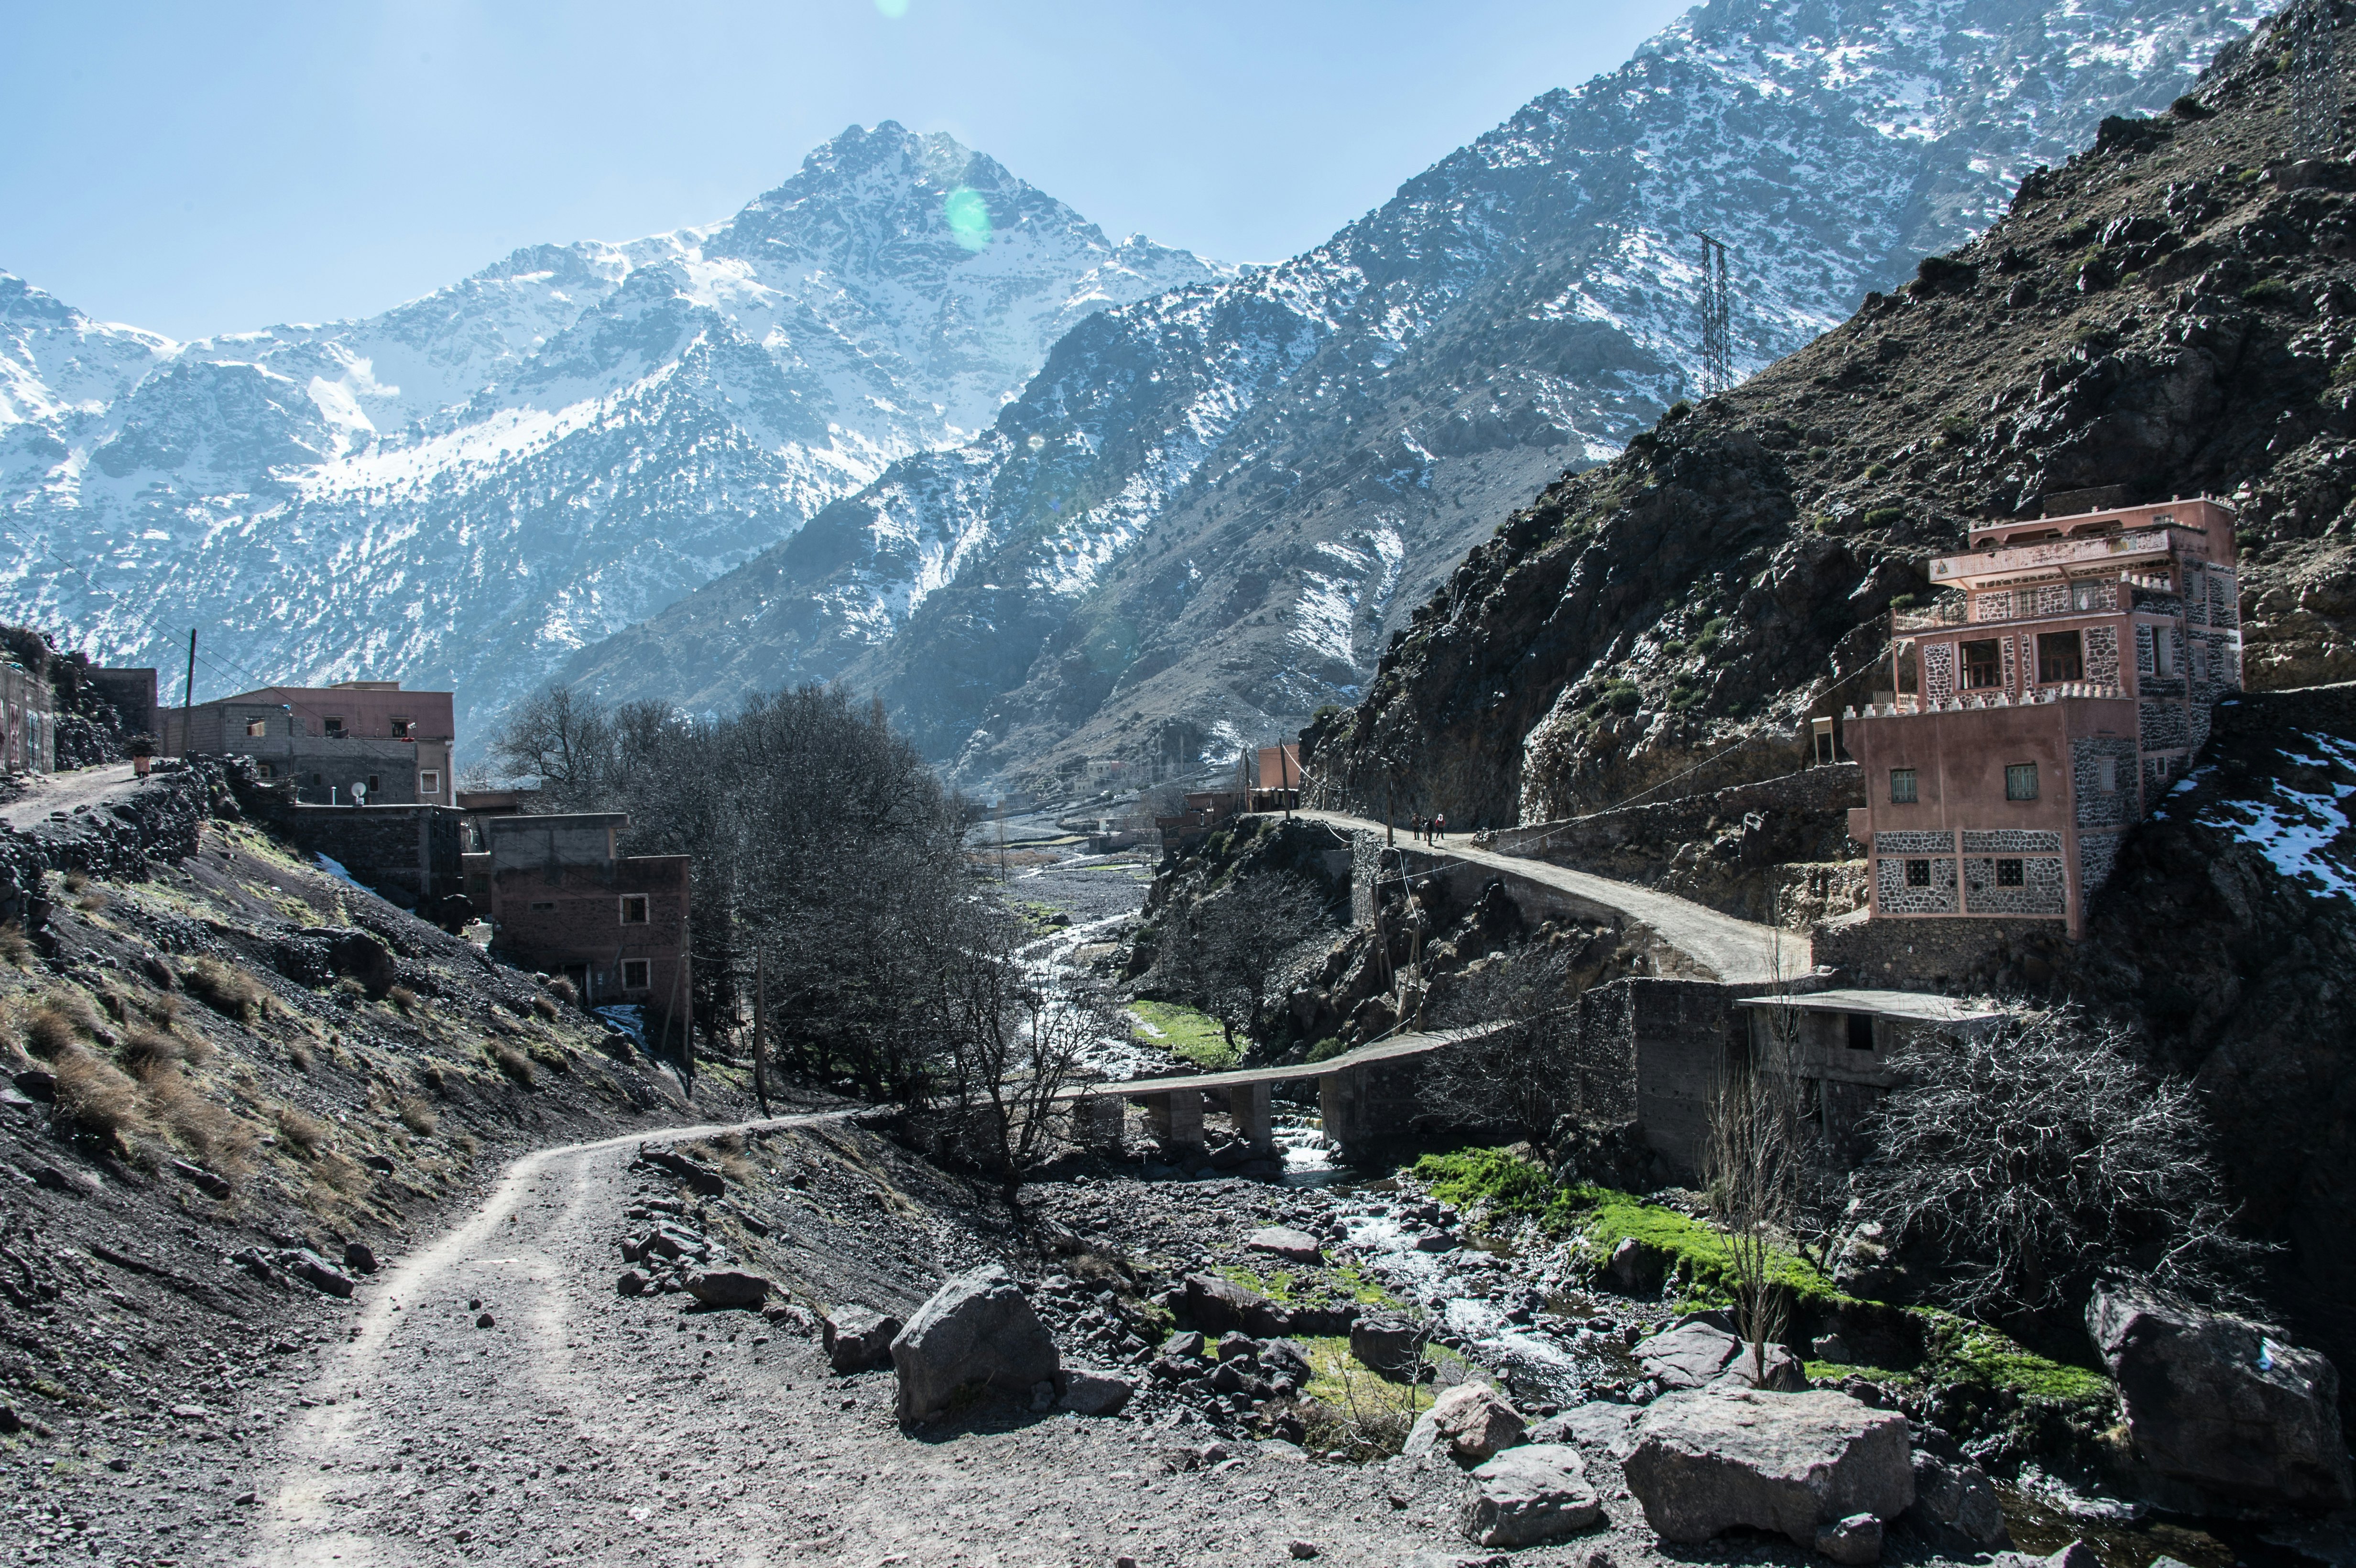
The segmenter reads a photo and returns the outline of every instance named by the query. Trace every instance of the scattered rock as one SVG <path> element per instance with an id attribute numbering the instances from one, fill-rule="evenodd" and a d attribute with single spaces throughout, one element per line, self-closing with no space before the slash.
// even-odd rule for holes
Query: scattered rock
<path id="1" fill-rule="evenodd" d="M 1402 1373 L 1419 1363 L 1428 1331 L 1412 1320 L 1403 1317 L 1387 1315 L 1359 1319 L 1351 1326 L 1349 1344 L 1353 1357 L 1376 1372 L 1394 1375 Z"/>
<path id="2" fill-rule="evenodd" d="M 216 1173 L 201 1166 L 175 1157 L 166 1162 L 169 1168 L 209 1197 L 224 1199 L 230 1195 L 232 1189 L 229 1181 Z"/>
<path id="3" fill-rule="evenodd" d="M 704 1306 L 717 1307 L 759 1307 L 768 1294 L 771 1283 L 765 1277 L 736 1270 L 697 1270 L 687 1275 L 684 1281 L 685 1290 Z"/>
<path id="4" fill-rule="evenodd" d="M 1918 1449 L 1912 1455 L 1916 1500 L 1904 1515 L 1906 1525 L 1931 1544 L 1950 1552 L 2008 1550 L 2011 1543 L 1996 1490 L 1984 1470 L 1967 1464 L 1952 1464 L 1939 1456 Z"/>
<path id="5" fill-rule="evenodd" d="M 1486 1460 L 1470 1472 L 1470 1487 L 1461 1511 L 1460 1525 L 1464 1536 L 1482 1546 L 1516 1548 L 1561 1538 L 1595 1524 L 1601 1516 L 1601 1502 L 1584 1477 L 1583 1459 L 1576 1448 L 1551 1443 L 1509 1448 Z"/>
<path id="6" fill-rule="evenodd" d="M 1817 1527 L 1814 1545 L 1817 1552 L 1847 1568 L 1864 1568 L 1879 1561 L 1883 1543 L 1883 1523 L 1870 1512 L 1862 1512 Z"/>
<path id="7" fill-rule="evenodd" d="M 1704 1321 L 1689 1321 L 1641 1343 L 1636 1353 L 1645 1373 L 1665 1390 L 1697 1390 L 1711 1382 L 1734 1360 L 1737 1351 L 1745 1348 L 1734 1334 Z"/>
<path id="8" fill-rule="evenodd" d="M 2103 1568 L 2098 1556 L 2083 1540 L 2075 1540 L 2040 1561 L 2044 1568 Z"/>
<path id="9" fill-rule="evenodd" d="M 1632 1429 L 1641 1411 L 1639 1406 L 1599 1400 L 1583 1403 L 1538 1423 L 1526 1434 L 1530 1444 L 1576 1443 L 1583 1447 L 1600 1448 L 1622 1460 L 1633 1450 L 1636 1441 Z"/>
<path id="10" fill-rule="evenodd" d="M 1303 1539 L 1293 1539 L 1288 1542 L 1288 1549 L 1290 1556 L 1296 1560 L 1306 1560 L 1317 1557 L 1320 1550 L 1314 1543 Z"/>
<path id="11" fill-rule="evenodd" d="M 643 1295 L 650 1284 L 646 1275 L 636 1269 L 623 1271 L 616 1280 L 616 1289 L 619 1294 L 626 1296 Z"/>
<path id="12" fill-rule="evenodd" d="M 1470 1381 L 1444 1392 L 1417 1420 L 1408 1438 L 1405 1452 L 1410 1458 L 1445 1452 L 1463 1465 L 1478 1465 L 1523 1439 L 1526 1425 L 1520 1414 L 1491 1385 Z"/>
<path id="13" fill-rule="evenodd" d="M 669 1148 L 641 1144 L 637 1156 L 644 1162 L 669 1173 L 701 1196 L 716 1197 L 724 1193 L 725 1181 L 720 1170 Z"/>
<path id="14" fill-rule="evenodd" d="M 1646 1409 L 1634 1426 L 1638 1442 L 1622 1467 L 1627 1483 L 1655 1531 L 1669 1541 L 1698 1544 L 1739 1525 L 1778 1532 L 1804 1546 L 1815 1546 L 1816 1528 L 1861 1512 L 1893 1520 L 1915 1500 L 1908 1430 L 1904 1416 L 1871 1409 L 1845 1395 L 1825 1390 L 1786 1394 L 1735 1390 L 1667 1394 Z"/>
<path id="15" fill-rule="evenodd" d="M 1306 1385 L 1313 1372 L 1306 1352 L 1298 1345 L 1288 1339 L 1280 1339 L 1268 1341 L 1260 1347 L 1259 1359 L 1262 1369 L 1272 1377 L 1291 1379 L 1296 1387 Z"/>
<path id="16" fill-rule="evenodd" d="M 10 1406 L 0 1406 L 0 1435 L 13 1435 L 23 1431 L 23 1421 Z"/>
<path id="17" fill-rule="evenodd" d="M 363 1274 L 372 1274 L 378 1271 L 379 1263 L 371 1248 L 363 1243 L 356 1241 L 347 1243 L 344 1252 L 344 1261 L 346 1268 Z"/>
<path id="18" fill-rule="evenodd" d="M 1221 1363 L 1240 1359 L 1257 1361 L 1259 1350 L 1258 1341 L 1243 1333 L 1231 1331 L 1222 1335 L 1215 1348 L 1215 1357 Z"/>
<path id="19" fill-rule="evenodd" d="M 29 1173 L 36 1184 L 43 1188 L 78 1197 L 92 1196 L 102 1189 L 97 1179 L 79 1170 L 72 1170 L 52 1164 L 42 1164 L 30 1167 Z"/>
<path id="20" fill-rule="evenodd" d="M 333 1266 L 316 1253 L 306 1248 L 281 1250 L 277 1257 L 278 1265 L 289 1275 L 326 1293 L 340 1297 L 350 1297 L 358 1283 Z"/>
<path id="21" fill-rule="evenodd" d="M 999 1390 L 1022 1389 L 1057 1378 L 1060 1360 L 1055 1345 L 1021 1289 L 1002 1267 L 991 1264 L 958 1275 L 941 1286 L 888 1346 L 898 1381 L 897 1413 L 904 1424 L 928 1420 L 943 1412 L 955 1393 L 977 1384 Z"/>
<path id="22" fill-rule="evenodd" d="M 1197 1331 L 1182 1331 L 1172 1334 L 1165 1341 L 1161 1352 L 1163 1356 L 1184 1358 L 1200 1358 L 1204 1353 L 1206 1341 L 1204 1334 Z"/>
<path id="23" fill-rule="evenodd" d="M 496 1320 L 494 1315 L 487 1310 L 477 1315 L 476 1321 L 476 1327 L 479 1329 L 487 1329 L 496 1326 Z"/>
<path id="24" fill-rule="evenodd" d="M 1458 1238 L 1446 1231 L 1433 1230 L 1421 1232 L 1412 1239 L 1411 1245 L 1415 1251 L 1431 1253 L 1443 1253 L 1452 1250 L 1459 1244 Z"/>
<path id="25" fill-rule="evenodd" d="M 1075 1369 L 1068 1373 L 1062 1400 L 1063 1406 L 1079 1414 L 1092 1416 L 1110 1416 L 1118 1413 L 1127 1403 L 1133 1392 L 1132 1385 L 1127 1381 L 1111 1373 Z"/>
<path id="26" fill-rule="evenodd" d="M 1313 1264 L 1323 1261 L 1323 1248 L 1317 1238 L 1301 1231 L 1283 1227 L 1268 1227 L 1253 1231 L 1245 1238 L 1245 1245 L 1250 1249 L 1272 1254 L 1292 1262 Z"/>
<path id="27" fill-rule="evenodd" d="M 893 1340 L 901 1331 L 902 1326 L 898 1318 L 853 1306 L 830 1313 L 820 1319 L 822 1344 L 836 1372 L 852 1373 L 882 1365 L 889 1359 Z"/>
<path id="28" fill-rule="evenodd" d="M 1659 1288 L 1662 1265 L 1657 1250 L 1633 1237 L 1624 1237 L 1615 1247 L 1604 1270 L 1604 1280 L 1620 1293 L 1632 1296 L 1650 1294 Z"/>
<path id="29" fill-rule="evenodd" d="M 2356 1501 L 2356 1488 L 2338 1415 L 2338 1372 L 2321 1353 L 2284 1343 L 2256 1323 L 2168 1303 L 2131 1286 L 2098 1286 L 2087 1305 L 2088 1330 L 2119 1389 L 2130 1437 L 2140 1458 L 2160 1477 L 2194 1488 L 2205 1496 L 2247 1506 L 2337 1509 Z"/>
<path id="30" fill-rule="evenodd" d="M 31 1100 L 45 1104 L 53 1104 L 56 1096 L 56 1081 L 54 1073 L 43 1069 L 35 1068 L 15 1073 L 12 1081 L 16 1089 Z"/>
<path id="31" fill-rule="evenodd" d="M 1849 1346 L 1840 1335 L 1836 1333 L 1819 1337 L 1812 1342 L 1811 1349 L 1815 1360 L 1843 1365 L 1852 1364 L 1853 1358 Z"/>

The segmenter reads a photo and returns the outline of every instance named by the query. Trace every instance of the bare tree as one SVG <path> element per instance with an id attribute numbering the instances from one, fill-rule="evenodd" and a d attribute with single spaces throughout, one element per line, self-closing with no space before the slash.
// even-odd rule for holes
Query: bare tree
<path id="1" fill-rule="evenodd" d="M 2246 1301 L 2245 1279 L 2264 1249 L 2237 1233 L 2206 1120 L 2189 1083 L 2145 1070 L 2126 1032 L 2064 1008 L 2018 1011 L 1985 1033 L 1928 1035 L 1896 1061 L 1900 1082 L 1862 1125 L 1875 1149 L 1853 1179 L 1859 1219 L 1879 1222 L 1894 1246 L 1912 1246 L 1938 1265 L 1937 1296 L 1958 1310 L 1981 1315 L 2073 1307 L 2098 1274 L 2134 1277 L 2175 1293 L 2222 1302 Z"/>
<path id="2" fill-rule="evenodd" d="M 1301 944 L 1325 932 L 1325 900 L 1308 880 L 1289 872 L 1236 876 L 1227 888 L 1186 906 L 1165 923 L 1156 940 L 1156 963 L 1151 984 L 1219 1019 L 1231 1051 L 1238 1030 L 1258 1037 L 1270 993 Z"/>
<path id="3" fill-rule="evenodd" d="M 1500 1026 L 1479 1037 L 1430 1056 L 1418 1082 L 1426 1111 L 1449 1126 L 1508 1130 L 1537 1144 L 1548 1139 L 1559 1117 L 1586 1109 L 1587 1083 L 1574 1066 L 1580 1035 L 1569 955 L 1542 950 L 1513 960 L 1492 960 L 1451 978 L 1433 1016 L 1441 1027 Z"/>
<path id="4" fill-rule="evenodd" d="M 1751 1352 L 1753 1381 L 1764 1380 L 1765 1347 L 1782 1337 L 1792 1302 L 1781 1275 L 1785 1247 L 1797 1220 L 1810 1145 L 1803 1125 L 1797 1008 L 1771 1005 L 1756 1022 L 1748 1051 L 1721 1052 L 1719 1081 L 1709 1112 L 1704 1165 L 1712 1215 L 1726 1237 L 1738 1328 Z M 1785 1000 L 1785 988 L 1778 982 L 1776 999 Z"/>

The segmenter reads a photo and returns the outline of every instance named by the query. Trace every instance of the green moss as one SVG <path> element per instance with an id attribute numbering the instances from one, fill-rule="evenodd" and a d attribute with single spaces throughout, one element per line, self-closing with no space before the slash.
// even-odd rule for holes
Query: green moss
<path id="1" fill-rule="evenodd" d="M 1280 1268 L 1265 1272 L 1242 1264 L 1213 1264 L 1210 1272 L 1227 1282 L 1284 1306 L 1333 1306 L 1351 1301 L 1363 1306 L 1396 1308 L 1403 1304 L 1376 1283 L 1355 1264 L 1330 1267 Z"/>
<path id="2" fill-rule="evenodd" d="M 1486 1218 L 1534 1219 L 1550 1234 L 1558 1236 L 1571 1230 L 1578 1204 L 1570 1189 L 1561 1187 L 1541 1165 L 1498 1147 L 1465 1149 L 1419 1157 L 1410 1168 L 1414 1177 L 1429 1185 L 1439 1199 Z"/>
<path id="3" fill-rule="evenodd" d="M 2246 303 L 2261 305 L 2286 305 L 2294 300 L 2294 291 L 2286 282 L 2278 278 L 2265 278 L 2244 289 L 2240 297 Z"/>
<path id="4" fill-rule="evenodd" d="M 1305 1058 L 1306 1062 L 1312 1063 L 1324 1061 L 1344 1053 L 1348 1048 L 1338 1037 L 1327 1037 L 1317 1041 L 1310 1047 Z"/>
<path id="5" fill-rule="evenodd" d="M 1929 1355 L 1917 1376 L 1932 1383 L 1976 1387 L 2022 1400 L 2072 1405 L 2108 1402 L 2113 1386 L 2101 1372 L 2057 1362 L 2029 1351 L 1996 1330 L 1936 1308 L 1917 1308 L 1916 1313 L 1924 1320 Z"/>
<path id="6" fill-rule="evenodd" d="M 1803 1362 L 1804 1371 L 1812 1383 L 1831 1383 L 1848 1377 L 1857 1376 L 1879 1384 L 1901 1383 L 1912 1381 L 1912 1374 L 1870 1366 L 1815 1360 Z"/>
<path id="7" fill-rule="evenodd" d="M 1182 1059 L 1211 1071 L 1233 1066 L 1240 1051 L 1229 1047 L 1219 1021 L 1194 1008 L 1180 1004 L 1141 1000 L 1130 1005 L 1130 1009 L 1147 1027 L 1135 1030 L 1136 1037 L 1165 1048 Z"/>

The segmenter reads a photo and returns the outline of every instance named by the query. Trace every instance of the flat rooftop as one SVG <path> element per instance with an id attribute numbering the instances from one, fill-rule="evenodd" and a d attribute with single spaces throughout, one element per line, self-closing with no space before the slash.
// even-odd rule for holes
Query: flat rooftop
<path id="1" fill-rule="evenodd" d="M 1967 1002 L 1934 994 L 1892 990 L 1853 988 L 1777 996 L 1764 996 L 1737 998 L 1737 1006 L 1751 1008 L 1791 1008 L 1806 1011 L 1829 1011 L 1868 1015 L 1915 1022 L 1949 1023 L 1988 1019 L 2004 1016 L 2004 1009 L 1985 1002 Z"/>

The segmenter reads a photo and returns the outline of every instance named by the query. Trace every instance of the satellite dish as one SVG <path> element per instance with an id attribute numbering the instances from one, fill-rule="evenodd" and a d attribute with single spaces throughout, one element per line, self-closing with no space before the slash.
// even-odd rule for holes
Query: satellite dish
<path id="1" fill-rule="evenodd" d="M 356 782 L 350 787 L 356 803 L 365 805 L 367 794 L 367 785 L 363 783 Z"/>

